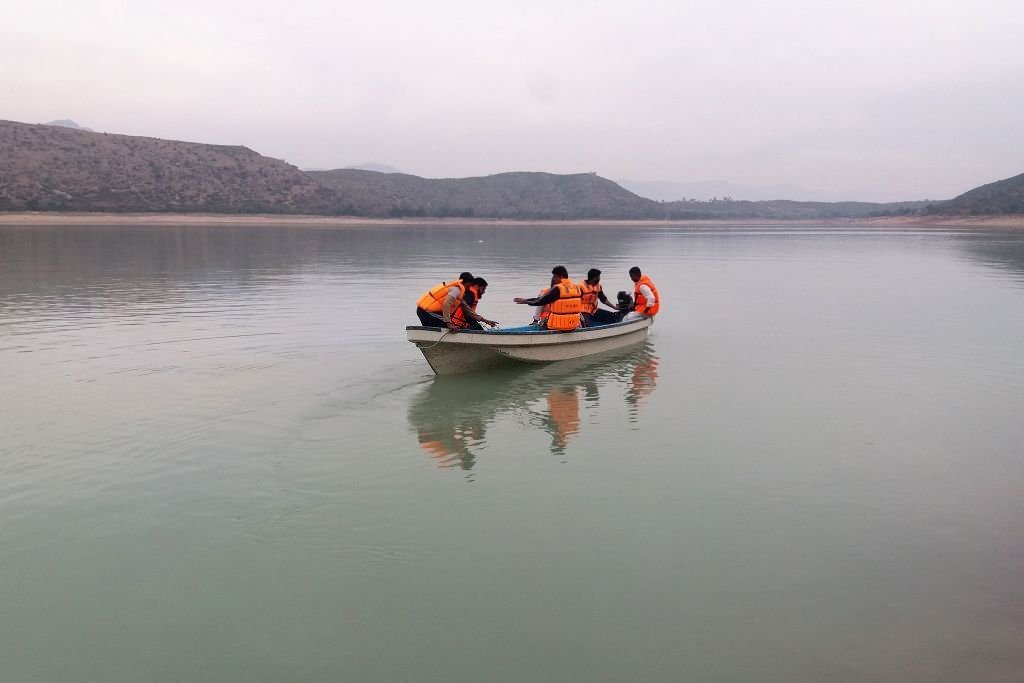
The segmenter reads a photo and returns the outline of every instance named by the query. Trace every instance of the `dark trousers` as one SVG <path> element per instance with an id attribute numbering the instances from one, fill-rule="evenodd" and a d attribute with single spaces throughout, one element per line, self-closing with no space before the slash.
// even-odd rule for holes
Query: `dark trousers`
<path id="1" fill-rule="evenodd" d="M 586 316 L 588 326 L 601 325 L 620 322 L 624 316 L 626 312 L 613 312 L 598 308 L 593 314 Z"/>
<path id="2" fill-rule="evenodd" d="M 428 312 L 417 306 L 416 313 L 423 327 L 442 328 L 446 327 L 443 320 L 442 316 L 437 314 Z"/>

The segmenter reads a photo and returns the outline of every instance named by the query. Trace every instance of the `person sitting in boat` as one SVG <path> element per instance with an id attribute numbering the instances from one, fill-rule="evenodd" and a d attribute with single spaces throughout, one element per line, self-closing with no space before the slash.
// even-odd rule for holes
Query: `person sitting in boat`
<path id="1" fill-rule="evenodd" d="M 546 321 L 550 314 L 550 303 L 542 306 L 536 306 L 533 318 L 530 324 L 542 328 L 546 326 Z M 552 276 L 549 288 L 541 289 L 537 298 L 542 298 L 552 290 L 557 285 L 559 278 L 556 276 Z"/>
<path id="2" fill-rule="evenodd" d="M 627 313 L 623 319 L 624 322 L 643 319 L 649 317 L 654 317 L 660 310 L 660 300 L 657 288 L 648 276 L 643 275 L 639 267 L 634 266 L 629 271 L 629 275 L 634 284 L 634 303 L 633 310 Z"/>
<path id="3" fill-rule="evenodd" d="M 472 283 L 474 276 L 468 272 L 462 272 L 458 280 L 440 283 L 426 292 L 417 302 L 416 314 L 423 326 L 437 328 L 447 327 L 454 331 L 458 331 L 451 319 L 454 312 L 459 309 L 464 298 L 468 286 Z"/>
<path id="4" fill-rule="evenodd" d="M 499 324 L 495 321 L 489 320 L 476 312 L 477 306 L 485 292 L 488 284 L 483 277 L 474 277 L 471 283 L 467 286 L 465 295 L 459 307 L 451 316 L 451 321 L 458 329 L 483 330 L 481 323 L 494 327 Z"/>
<path id="5" fill-rule="evenodd" d="M 580 288 L 569 279 L 567 269 L 563 266 L 557 266 L 552 270 L 553 280 L 553 285 L 546 295 L 534 298 L 515 298 L 514 303 L 535 306 L 544 306 L 550 304 L 551 308 L 545 324 L 547 330 L 571 331 L 580 328 L 580 314 L 582 305 Z"/>
<path id="6" fill-rule="evenodd" d="M 623 318 L 625 312 L 619 311 L 617 306 L 608 300 L 600 283 L 601 271 L 595 268 L 589 270 L 587 279 L 579 285 L 581 290 L 582 298 L 582 320 L 584 326 L 600 325 L 618 322 Z M 609 307 L 617 309 L 613 312 L 599 308 L 598 302 L 602 303 Z"/>

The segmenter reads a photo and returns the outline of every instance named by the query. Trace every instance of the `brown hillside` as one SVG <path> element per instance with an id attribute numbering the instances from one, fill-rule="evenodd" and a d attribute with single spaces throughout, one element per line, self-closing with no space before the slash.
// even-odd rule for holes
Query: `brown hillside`
<path id="1" fill-rule="evenodd" d="M 294 213 L 306 212 L 323 201 L 324 192 L 319 185 L 296 168 L 280 160 L 268 158 L 242 146 L 225 146 L 182 142 L 143 137 L 98 133 L 59 127 L 0 121 L 0 210 L 61 210 L 253 212 Z"/>

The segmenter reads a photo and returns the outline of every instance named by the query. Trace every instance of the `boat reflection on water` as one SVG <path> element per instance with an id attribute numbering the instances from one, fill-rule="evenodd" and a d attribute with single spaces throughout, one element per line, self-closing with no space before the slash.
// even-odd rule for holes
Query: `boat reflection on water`
<path id="1" fill-rule="evenodd" d="M 581 401 L 585 407 L 597 408 L 602 391 L 620 393 L 627 407 L 627 420 L 635 422 L 644 403 L 656 387 L 659 360 L 648 341 L 628 350 L 536 367 L 513 367 L 486 373 L 437 377 L 415 396 L 408 411 L 410 430 L 415 432 L 419 445 L 440 467 L 472 470 L 479 453 L 486 449 L 487 428 L 500 417 L 511 416 L 525 425 L 539 428 L 551 436 L 551 453 L 560 457 L 573 438 L 579 434 L 583 423 Z"/>

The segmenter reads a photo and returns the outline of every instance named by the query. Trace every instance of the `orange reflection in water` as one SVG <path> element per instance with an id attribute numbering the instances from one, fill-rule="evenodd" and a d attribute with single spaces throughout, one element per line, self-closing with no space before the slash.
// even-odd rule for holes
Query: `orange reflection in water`
<path id="1" fill-rule="evenodd" d="M 420 447 L 440 468 L 472 470 L 477 462 L 477 454 L 487 446 L 487 429 L 501 417 L 511 417 L 525 426 L 544 430 L 550 437 L 550 452 L 561 457 L 571 442 L 579 435 L 583 421 L 583 398 L 587 414 L 598 411 L 602 402 L 617 394 L 626 404 L 628 422 L 637 422 L 640 408 L 655 390 L 658 378 L 658 359 L 647 345 L 619 356 L 589 358 L 532 368 L 522 368 L 463 376 L 436 378 L 427 383 L 410 404 L 409 422 Z"/>
<path id="2" fill-rule="evenodd" d="M 580 402 L 579 393 L 576 386 L 552 387 L 548 392 L 547 398 L 548 414 L 547 426 L 552 438 L 552 452 L 563 452 L 570 438 L 579 432 L 581 423 L 580 416 Z"/>
<path id="3" fill-rule="evenodd" d="M 648 397 L 653 393 L 657 385 L 658 373 L 658 357 L 650 355 L 641 362 L 636 363 L 631 375 L 625 399 L 631 408 L 632 417 L 635 421 L 640 408 Z"/>

